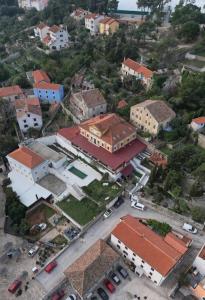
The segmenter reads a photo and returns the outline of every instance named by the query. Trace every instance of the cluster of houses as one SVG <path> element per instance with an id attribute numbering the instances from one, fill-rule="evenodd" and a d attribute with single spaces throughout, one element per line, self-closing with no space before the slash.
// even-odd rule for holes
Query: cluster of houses
<path id="1" fill-rule="evenodd" d="M 43 9 L 47 7 L 49 0 L 18 0 L 18 4 L 20 8 L 22 8 L 26 10 L 30 10 L 30 9 L 34 8 L 38 11 L 42 11 Z"/>

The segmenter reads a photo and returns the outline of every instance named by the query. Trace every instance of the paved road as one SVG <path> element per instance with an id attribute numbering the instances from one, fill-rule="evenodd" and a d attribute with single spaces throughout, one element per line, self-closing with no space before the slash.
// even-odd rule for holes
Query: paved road
<path id="1" fill-rule="evenodd" d="M 139 211 L 131 208 L 129 200 L 126 200 L 126 203 L 116 210 L 113 213 L 108 219 L 104 220 L 100 220 L 90 228 L 88 232 L 84 235 L 84 239 L 83 241 L 80 239 L 75 242 L 67 249 L 57 258 L 58 265 L 54 271 L 50 275 L 43 271 L 39 274 L 37 278 L 39 282 L 43 285 L 45 289 L 49 291 L 61 281 L 64 277 L 63 271 L 75 261 L 79 257 L 94 243 L 100 238 L 106 238 L 119 221 L 121 217 L 127 214 L 131 214 L 134 216 L 139 217 L 152 218 L 160 221 L 169 223 L 173 228 L 179 231 L 182 226 L 182 223 L 176 219 L 171 219 L 163 214 L 148 208 L 146 211 Z M 194 246 L 198 248 L 202 247 L 203 241 L 202 235 L 204 235 L 202 232 L 192 237 L 194 240 Z"/>

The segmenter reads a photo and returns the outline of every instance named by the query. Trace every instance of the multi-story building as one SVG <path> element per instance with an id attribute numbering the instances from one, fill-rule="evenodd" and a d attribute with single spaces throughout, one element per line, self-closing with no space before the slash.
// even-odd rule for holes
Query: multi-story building
<path id="1" fill-rule="evenodd" d="M 34 95 L 41 100 L 47 102 L 51 103 L 58 102 L 62 101 L 62 100 L 64 97 L 64 89 L 63 85 L 51 83 L 50 80 L 50 79 L 46 73 L 44 71 L 40 70 L 35 70 L 37 71 L 34 71 L 32 75 L 33 75 L 34 84 L 33 87 Z"/>
<path id="2" fill-rule="evenodd" d="M 86 18 L 84 17 L 89 14 L 90 14 L 90 12 L 85 10 L 81 8 L 79 8 L 75 10 L 71 13 L 71 15 L 69 16 L 73 17 L 76 21 L 80 21 Z"/>
<path id="3" fill-rule="evenodd" d="M 94 35 L 98 33 L 99 31 L 99 23 L 103 18 L 104 20 L 104 16 L 98 14 L 92 13 L 93 14 L 89 14 L 85 16 L 85 28 L 89 30 L 91 35 Z"/>
<path id="4" fill-rule="evenodd" d="M 119 28 L 119 22 L 116 20 L 112 18 L 108 17 L 103 19 L 99 22 L 99 32 L 100 34 L 111 35 L 116 32 Z"/>
<path id="5" fill-rule="evenodd" d="M 27 10 L 34 8 L 38 11 L 42 11 L 46 6 L 47 8 L 48 2 L 50 0 L 18 0 L 18 3 L 19 7 L 20 7 L 24 9 L 29 9 Z"/>
<path id="6" fill-rule="evenodd" d="M 153 72 L 143 65 L 129 58 L 126 58 L 122 63 L 121 71 L 122 77 L 123 80 L 126 76 L 131 76 L 137 79 L 137 80 L 141 80 L 141 81 L 146 87 L 148 89 L 150 88 L 152 84 Z"/>
<path id="7" fill-rule="evenodd" d="M 192 129 L 195 131 L 199 131 L 205 127 L 205 116 L 201 116 L 203 117 L 200 117 L 192 119 L 191 125 L 190 123 Z"/>
<path id="8" fill-rule="evenodd" d="M 163 101 L 159 100 L 147 100 L 143 102 L 142 102 L 131 107 L 130 114 L 130 119 L 131 123 L 137 127 L 139 129 L 148 132 L 153 135 L 157 135 L 160 129 L 166 129 L 169 125 L 170 122 L 174 119 L 176 115 L 174 111 Z"/>
<path id="9" fill-rule="evenodd" d="M 19 127 L 22 132 L 26 132 L 31 128 L 40 129 L 42 126 L 42 114 L 40 105 L 39 100 L 38 98 L 33 97 L 31 98 L 26 98 L 20 99 L 15 101 L 16 115 L 17 121 L 19 125 Z"/>
<path id="10" fill-rule="evenodd" d="M 106 113 L 107 108 L 107 104 L 102 94 L 99 90 L 100 89 L 91 89 L 89 90 L 84 90 L 80 92 L 71 95 L 70 100 L 70 108 L 72 112 L 78 120 L 83 121 L 96 116 L 102 114 Z"/>
<path id="11" fill-rule="evenodd" d="M 21 88 L 17 85 L 16 86 L 12 86 L 0 88 L 0 98 L 4 99 L 9 101 L 9 102 L 14 104 L 16 99 L 20 99 L 20 98 L 24 97 L 24 94 Z"/>
<path id="12" fill-rule="evenodd" d="M 34 29 L 34 34 L 41 39 L 42 43 L 49 47 L 52 50 L 56 50 L 58 51 L 69 46 L 69 35 L 66 28 L 62 25 L 57 26 L 55 25 L 49 27 L 45 24 L 41 23 Z"/>
<path id="13" fill-rule="evenodd" d="M 187 251 L 191 243 L 191 239 L 184 237 L 180 234 L 178 235 L 172 232 L 168 233 L 165 237 L 160 236 L 149 227 L 145 220 L 143 220 L 128 215 L 123 217 L 120 222 L 111 233 L 111 243 L 124 257 L 126 259 L 132 263 L 133 267 L 135 267 L 135 272 L 139 274 L 142 272 L 157 285 L 161 285 L 163 282 L 180 262 Z"/>

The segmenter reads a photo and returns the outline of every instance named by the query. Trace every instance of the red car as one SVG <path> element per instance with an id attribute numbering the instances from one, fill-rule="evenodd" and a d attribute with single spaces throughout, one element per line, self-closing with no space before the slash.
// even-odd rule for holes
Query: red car
<path id="1" fill-rule="evenodd" d="M 116 289 L 114 285 L 113 286 L 112 282 L 107 279 L 105 279 L 104 282 L 105 287 L 112 293 L 114 293 Z"/>
<path id="2" fill-rule="evenodd" d="M 49 273 L 57 266 L 57 262 L 56 261 L 52 261 L 52 262 L 48 264 L 45 268 L 45 270 L 48 274 Z"/>
<path id="3" fill-rule="evenodd" d="M 65 294 L 64 290 L 61 290 L 56 292 L 52 295 L 51 300 L 59 300 L 63 298 Z"/>
<path id="4" fill-rule="evenodd" d="M 17 289 L 21 286 L 22 282 L 23 281 L 21 281 L 17 279 L 13 281 L 10 285 L 8 289 L 8 291 L 12 293 L 13 295 L 15 293 Z"/>

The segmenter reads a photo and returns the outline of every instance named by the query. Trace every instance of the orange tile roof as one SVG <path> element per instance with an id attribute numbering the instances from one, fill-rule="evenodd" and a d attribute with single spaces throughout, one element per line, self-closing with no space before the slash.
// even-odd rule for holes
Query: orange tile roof
<path id="1" fill-rule="evenodd" d="M 198 256 L 204 260 L 205 260 L 205 245 L 204 245 L 200 252 Z"/>
<path id="2" fill-rule="evenodd" d="M 24 146 L 23 146 L 12 152 L 7 155 L 12 158 L 22 164 L 31 169 L 32 169 L 44 162 L 44 159 L 40 156 L 28 148 Z"/>
<path id="3" fill-rule="evenodd" d="M 94 13 L 92 13 L 87 15 L 86 14 L 85 19 L 95 19 L 99 17 L 101 15 Z"/>
<path id="4" fill-rule="evenodd" d="M 205 117 L 201 116 L 203 117 L 200 117 L 192 119 L 192 122 L 199 124 L 201 124 L 205 123 Z"/>
<path id="5" fill-rule="evenodd" d="M 45 82 L 50 82 L 50 79 L 45 71 L 41 70 L 35 70 L 35 72 L 34 70 L 32 74 L 33 76 L 34 82 L 37 83 L 44 81 Z"/>
<path id="6" fill-rule="evenodd" d="M 99 131 L 101 135 L 100 139 L 105 142 L 113 146 L 136 132 L 136 130 L 134 126 L 133 126 L 117 115 L 113 113 L 109 114 L 106 114 L 94 117 L 80 124 L 79 127 L 87 131 L 90 131 L 91 126 L 92 127 Z"/>
<path id="7" fill-rule="evenodd" d="M 0 88 L 0 97 L 6 97 L 14 95 L 23 95 L 23 92 L 21 88 L 19 87 L 21 86 L 15 85 L 17 86 L 12 86 Z"/>
<path id="8" fill-rule="evenodd" d="M 157 234 L 150 228 L 141 222 L 143 221 L 139 219 L 128 215 L 121 219 L 121 221 L 112 232 L 115 237 L 121 241 L 130 249 L 162 275 L 166 276 L 181 258 L 183 254 L 175 248 L 179 246 L 175 239 L 175 245 L 174 247 L 165 241 L 165 239 Z M 171 237 L 168 237 L 169 242 Z M 183 250 L 179 247 L 181 251 Z"/>
<path id="9" fill-rule="evenodd" d="M 56 25 L 53 25 L 53 26 L 49 28 L 49 32 L 50 31 L 54 33 L 57 33 L 60 29 L 60 27 Z"/>
<path id="10" fill-rule="evenodd" d="M 124 99 L 123 99 L 119 101 L 117 107 L 119 109 L 125 108 L 128 104 L 127 103 Z"/>
<path id="11" fill-rule="evenodd" d="M 145 78 L 151 78 L 153 76 L 153 72 L 141 64 L 140 64 L 133 60 L 129 58 L 125 60 L 124 60 L 122 64 L 126 65 L 129 68 L 140 74 L 143 74 Z"/>
<path id="12" fill-rule="evenodd" d="M 40 83 L 35 83 L 34 86 L 34 88 L 40 89 L 51 90 L 59 90 L 61 86 L 60 84 L 49 83 L 45 82 L 38 82 Z"/>
<path id="13" fill-rule="evenodd" d="M 185 254 L 187 250 L 187 247 L 184 241 L 176 236 L 174 233 L 170 232 L 165 236 L 164 241 L 172 247 L 176 249 L 176 250 L 182 254 Z"/>
<path id="14" fill-rule="evenodd" d="M 108 17 L 103 19 L 98 23 L 110 25 L 111 24 L 114 22 L 117 22 L 118 24 L 118 21 L 112 18 L 110 18 Z"/>
<path id="15" fill-rule="evenodd" d="M 39 99 L 35 97 L 33 98 L 29 98 L 19 99 L 15 101 L 16 114 L 17 118 L 19 118 L 27 114 L 28 113 L 32 113 L 41 116 L 42 114 Z"/>
<path id="16" fill-rule="evenodd" d="M 44 23 L 42 22 L 41 21 L 37 27 L 38 28 L 41 30 L 42 29 L 48 26 Z"/>

